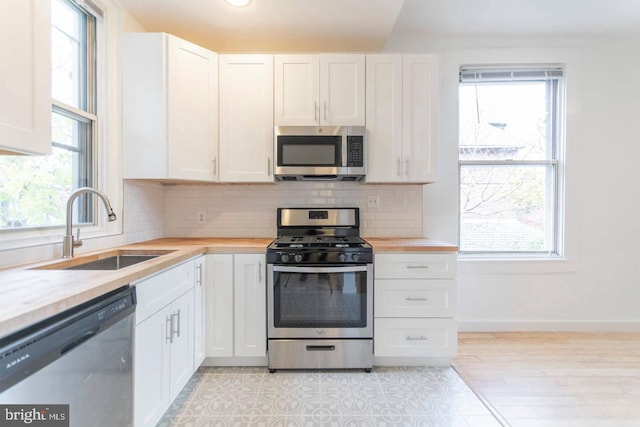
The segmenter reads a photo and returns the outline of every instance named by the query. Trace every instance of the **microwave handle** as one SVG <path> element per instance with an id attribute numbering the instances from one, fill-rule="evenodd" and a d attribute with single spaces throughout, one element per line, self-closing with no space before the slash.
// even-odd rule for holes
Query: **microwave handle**
<path id="1" fill-rule="evenodd" d="M 359 266 L 337 267 L 307 267 L 291 266 L 293 267 L 285 266 L 273 266 L 273 272 L 305 273 L 333 273 L 356 272 L 360 272 L 367 271 L 367 265 L 361 265 Z"/>

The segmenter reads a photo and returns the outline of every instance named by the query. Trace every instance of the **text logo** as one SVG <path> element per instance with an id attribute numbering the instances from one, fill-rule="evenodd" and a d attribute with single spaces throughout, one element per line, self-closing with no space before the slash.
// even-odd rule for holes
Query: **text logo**
<path id="1" fill-rule="evenodd" d="M 69 405 L 0 405 L 0 425 L 4 427 L 27 426 L 50 427 L 69 427 Z"/>

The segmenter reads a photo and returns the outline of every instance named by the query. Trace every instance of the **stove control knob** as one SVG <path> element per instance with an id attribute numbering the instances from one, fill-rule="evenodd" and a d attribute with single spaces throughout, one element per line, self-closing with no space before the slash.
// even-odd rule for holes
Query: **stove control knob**
<path id="1" fill-rule="evenodd" d="M 351 257 L 353 262 L 358 262 L 361 254 L 357 252 L 356 252 L 351 255 Z"/>
<path id="2" fill-rule="evenodd" d="M 345 262 L 346 260 L 346 254 L 344 253 L 339 253 L 338 256 L 338 260 L 341 262 Z"/>
<path id="3" fill-rule="evenodd" d="M 284 263 L 288 262 L 290 257 L 289 256 L 288 254 L 284 253 L 282 253 L 280 259 L 281 257 L 281 261 Z"/>
<path id="4" fill-rule="evenodd" d="M 295 253 L 294 258 L 296 262 L 301 262 L 303 258 L 302 254 L 296 254 Z"/>

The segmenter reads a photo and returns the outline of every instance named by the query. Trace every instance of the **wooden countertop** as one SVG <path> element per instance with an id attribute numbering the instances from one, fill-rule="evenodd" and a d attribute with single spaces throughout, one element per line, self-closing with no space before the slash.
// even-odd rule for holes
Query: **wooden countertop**
<path id="1" fill-rule="evenodd" d="M 387 238 L 373 238 L 363 237 L 373 248 L 374 252 L 457 252 L 458 246 L 427 238 L 395 238 L 391 237 Z"/>
<path id="2" fill-rule="evenodd" d="M 79 255 L 69 260 L 59 259 L 0 271 L 0 338 L 56 314 L 191 258 L 203 253 L 242 253 L 263 252 L 273 239 L 223 238 L 208 239 L 160 239 Z M 112 271 L 62 270 L 57 268 L 74 265 L 111 256 L 120 253 L 144 252 L 161 253 L 158 257 L 120 270 Z"/>
<path id="3" fill-rule="evenodd" d="M 0 338 L 68 309 L 196 256 L 207 253 L 253 253 L 264 252 L 273 239 L 269 238 L 164 238 L 79 255 L 69 260 L 58 259 L 0 271 Z M 457 251 L 457 246 L 422 238 L 365 238 L 373 247 L 375 252 L 402 252 Z M 157 253 L 159 257 L 115 271 L 62 270 L 62 268 L 123 253 L 137 253 Z"/>

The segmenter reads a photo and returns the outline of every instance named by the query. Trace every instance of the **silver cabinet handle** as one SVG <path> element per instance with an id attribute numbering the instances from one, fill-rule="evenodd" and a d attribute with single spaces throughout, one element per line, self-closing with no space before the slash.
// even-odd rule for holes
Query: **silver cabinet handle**
<path id="1" fill-rule="evenodd" d="M 213 162 L 213 175 L 215 176 L 217 173 L 217 157 L 214 157 Z"/>
<path id="2" fill-rule="evenodd" d="M 428 298 L 422 297 L 406 297 L 405 300 L 408 301 L 412 301 L 427 302 L 428 300 Z"/>
<path id="3" fill-rule="evenodd" d="M 429 265 L 407 265 L 406 268 L 409 269 L 428 269 L 429 267 Z"/>
<path id="4" fill-rule="evenodd" d="M 171 321 L 172 323 L 172 335 L 175 334 L 179 339 L 180 335 L 180 315 L 181 313 L 179 309 L 177 312 L 171 315 L 172 319 Z M 175 325 L 173 323 L 173 318 L 177 319 L 177 320 Z M 173 327 L 175 326 L 175 330 Z"/>
<path id="5" fill-rule="evenodd" d="M 314 120 L 315 122 L 319 122 L 318 113 L 318 106 L 317 102 L 314 102 Z"/>
<path id="6" fill-rule="evenodd" d="M 261 262 L 259 262 L 258 273 L 258 282 L 261 283 L 262 281 L 262 267 Z"/>
<path id="7" fill-rule="evenodd" d="M 421 335 L 422 336 L 407 336 L 405 340 L 408 341 L 425 341 L 429 340 L 425 337 Z"/>
<path id="8" fill-rule="evenodd" d="M 397 160 L 397 174 L 400 178 L 401 174 L 401 161 L 399 157 Z"/>
<path id="9" fill-rule="evenodd" d="M 202 274 L 202 264 L 197 264 L 196 267 L 197 273 L 196 284 L 200 286 L 202 286 L 203 277 Z"/>
<path id="10" fill-rule="evenodd" d="M 409 164 L 410 160 L 408 159 L 406 159 L 405 164 L 405 175 L 408 176 L 409 176 Z"/>
<path id="11" fill-rule="evenodd" d="M 267 157 L 267 168 L 268 176 L 271 176 L 271 158 L 269 157 Z"/>
<path id="12" fill-rule="evenodd" d="M 165 320 L 166 326 L 165 338 L 167 343 L 172 344 L 173 342 L 173 315 L 168 315 Z"/>

